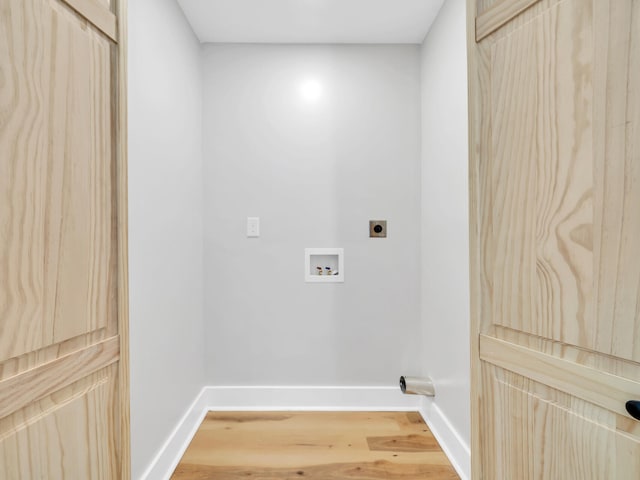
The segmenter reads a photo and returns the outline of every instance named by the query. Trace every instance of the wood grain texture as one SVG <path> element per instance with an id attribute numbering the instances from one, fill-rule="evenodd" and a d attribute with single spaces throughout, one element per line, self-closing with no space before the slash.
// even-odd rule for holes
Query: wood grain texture
<path id="1" fill-rule="evenodd" d="M 119 477 L 115 474 L 118 466 L 113 455 L 104 455 L 117 440 L 111 407 L 116 397 L 115 371 L 112 365 L 76 383 L 38 401 L 11 415 L 0 420 L 0 478 L 11 480 L 42 479 L 60 480 L 77 478 L 103 480 L 112 480 Z"/>
<path id="2" fill-rule="evenodd" d="M 477 16 L 476 22 L 476 41 L 480 41 L 484 38 L 510 21 L 515 17 L 527 9 L 540 0 L 500 0 L 502 1 L 491 2 L 490 6 L 483 6 L 482 13 Z"/>
<path id="3" fill-rule="evenodd" d="M 194 438 L 173 475 L 172 479 L 221 478 L 229 479 L 240 478 L 282 479 L 291 478 L 332 479 L 455 479 L 459 478 L 425 424 L 417 421 L 415 414 L 391 412 L 210 412 Z"/>
<path id="4" fill-rule="evenodd" d="M 35 0 L 2 0 L 3 12 L 0 20 L 6 41 L 0 42 L 0 71 L 5 72 L 0 98 L 2 125 L 0 132 L 0 235 L 3 240 L 0 246 L 0 314 L 3 329 L 0 338 L 0 362 L 106 327 L 110 318 L 115 317 L 109 299 L 115 292 L 116 280 L 110 267 L 112 251 L 111 217 L 113 213 L 111 166 L 110 43 L 93 30 L 84 28 L 78 17 L 57 1 Z M 25 32 L 24 24 L 33 26 Z"/>
<path id="5" fill-rule="evenodd" d="M 594 121 L 597 134 L 594 142 L 596 178 L 595 189 L 596 207 L 594 218 L 595 286 L 594 298 L 597 323 L 595 350 L 640 363 L 640 215 L 638 211 L 640 203 L 640 4 L 636 1 L 619 1 L 615 2 L 594 3 L 598 34 L 594 84 L 602 93 L 595 105 Z"/>
<path id="6" fill-rule="evenodd" d="M 500 8 L 528 3 L 493 0 L 468 0 L 468 30 L 470 97 L 470 172 L 472 415 L 472 476 L 479 479 L 558 478 L 569 479 L 640 478 L 640 424 L 625 413 L 624 402 L 640 397 L 640 140 L 640 1 L 540 0 L 507 18 L 476 42 L 476 22 Z"/>
<path id="7" fill-rule="evenodd" d="M 481 7 L 478 0 L 467 0 L 467 39 L 468 113 L 469 187 L 469 235 L 470 317 L 469 333 L 470 345 L 470 422 L 471 478 L 475 480 L 482 477 L 481 444 L 482 433 L 480 424 L 482 403 L 481 399 L 482 389 L 479 355 L 479 335 L 481 330 L 483 302 L 482 297 L 482 280 L 488 277 L 483 273 L 481 250 L 481 212 L 489 210 L 481 208 L 481 178 L 479 166 L 481 129 L 488 126 L 481 116 L 482 109 L 481 102 L 485 97 L 480 94 L 482 77 L 478 75 L 480 59 L 476 47 L 476 35 L 475 20 Z"/>
<path id="8" fill-rule="evenodd" d="M 409 434 L 411 435 L 391 436 L 367 437 L 367 443 L 370 451 L 410 452 L 419 452 L 440 451 L 441 449 L 435 438 L 431 435 Z"/>
<path id="9" fill-rule="evenodd" d="M 491 429 L 492 435 L 486 437 L 483 461 L 484 478 L 507 479 L 565 479 L 569 480 L 602 479 L 630 479 L 637 478 L 640 441 L 638 437 L 617 428 L 617 414 L 529 379 L 486 364 L 485 369 L 484 384 L 491 393 L 492 401 L 485 404 L 483 428 Z M 561 445 L 556 439 L 562 439 Z M 503 421 L 506 416 L 510 421 Z"/>
<path id="10" fill-rule="evenodd" d="M 640 383 L 593 368 L 587 367 L 561 358 L 488 336 L 480 336 L 480 358 L 484 361 L 503 368 L 508 369 L 520 375 L 607 409 L 622 416 L 629 416 L 625 409 L 625 402 L 630 399 L 640 398 Z"/>
<path id="11" fill-rule="evenodd" d="M 65 2 L 72 8 L 110 38 L 113 42 L 118 42 L 117 23 L 117 17 L 109 10 L 109 6 L 104 4 L 105 0 L 60 0 Z"/>
<path id="12" fill-rule="evenodd" d="M 116 157 L 114 163 L 115 167 L 116 189 L 114 194 L 117 206 L 117 214 L 114 222 L 117 230 L 117 290 L 116 294 L 117 312 L 117 330 L 120 341 L 118 372 L 118 414 L 117 421 L 119 446 L 118 455 L 120 480 L 129 480 L 131 476 L 130 415 L 129 304 L 128 213 L 128 72 L 128 30 L 127 0 L 108 0 L 115 3 L 115 9 L 119 23 L 117 51 L 112 55 L 113 81 L 116 91 L 112 98 L 114 112 L 112 130 L 114 132 L 113 147 Z"/>
<path id="13" fill-rule="evenodd" d="M 595 346 L 592 316 L 593 261 L 592 236 L 593 208 L 592 103 L 591 70 L 592 50 L 591 10 L 569 0 L 555 4 L 529 22 L 497 39 L 491 46 L 492 110 L 492 192 L 494 199 L 491 222 L 493 233 L 492 245 L 499 257 L 494 252 L 493 323 L 539 336 L 589 348 Z"/>
<path id="14" fill-rule="evenodd" d="M 222 479 L 229 480 L 250 478 L 263 480 L 294 479 L 343 480 L 349 479 L 360 480 L 380 480 L 449 479 L 458 479 L 459 477 L 451 473 L 450 467 L 429 464 L 401 465 L 387 461 L 382 460 L 370 463 L 357 463 L 317 465 L 298 468 L 271 468 L 246 466 L 242 467 L 226 467 L 186 465 L 180 466 L 173 478 L 198 479 Z"/>
<path id="15" fill-rule="evenodd" d="M 578 347 L 557 341 L 543 338 L 514 330 L 494 325 L 490 330 L 490 337 L 498 339 L 561 359 L 616 376 L 626 378 L 635 382 L 640 382 L 640 371 L 638 363 L 621 358 L 602 354 L 598 352 Z"/>
<path id="16" fill-rule="evenodd" d="M 118 361 L 119 349 L 119 339 L 116 337 L 41 365 L 33 369 L 0 382 L 0 418 L 4 417 L 42 397 L 52 393 L 102 368 Z"/>
<path id="17" fill-rule="evenodd" d="M 11 358 L 0 364 L 0 381 L 12 377 L 43 364 L 78 351 L 93 345 L 103 342 L 108 338 L 106 329 L 99 329 L 88 334 L 80 335 L 71 339 Z"/>
<path id="18" fill-rule="evenodd" d="M 0 205 L 0 443 L 0 478 L 15 479 L 58 478 L 129 479 L 127 260 L 126 189 L 126 139 L 121 138 L 126 129 L 126 58 L 126 29 L 116 29 L 116 18 L 124 12 L 125 0 L 0 0 Z"/>
<path id="19" fill-rule="evenodd" d="M 640 24 L 637 3 L 630 2 L 607 5 L 592 3 L 542 1 L 484 42 L 477 51 L 491 49 L 491 59 L 484 77 L 492 79 L 491 98 L 496 98 L 490 116 L 491 136 L 482 142 L 491 146 L 482 165 L 490 165 L 492 184 L 483 201 L 493 213 L 487 223 L 484 244 L 494 246 L 483 254 L 491 280 L 484 288 L 493 292 L 483 304 L 493 304 L 493 315 L 485 315 L 484 334 L 491 323 L 638 363 L 640 268 L 636 239 L 640 234 L 640 218 L 634 209 L 640 202 L 639 167 L 633 128 L 638 124 L 636 82 L 638 60 L 637 33 Z M 538 68 L 527 56 L 515 53 L 527 49 L 533 58 L 542 58 L 547 51 L 551 59 Z M 519 85 L 509 88 L 502 84 L 512 78 Z M 504 253 L 504 259 L 490 260 L 496 251 Z"/>
<path id="20" fill-rule="evenodd" d="M 472 0 L 474 2 L 472 3 L 468 1 L 468 11 L 473 11 L 473 16 L 468 20 L 472 20 L 467 24 L 469 28 L 468 31 L 472 33 L 474 44 L 476 40 L 475 33 L 475 19 L 484 13 L 490 8 L 501 0 Z"/>

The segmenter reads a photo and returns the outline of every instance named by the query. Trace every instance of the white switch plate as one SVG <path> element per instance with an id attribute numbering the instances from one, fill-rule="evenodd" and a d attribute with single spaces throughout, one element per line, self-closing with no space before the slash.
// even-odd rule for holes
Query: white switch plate
<path id="1" fill-rule="evenodd" d="M 260 229 L 259 227 L 260 221 L 259 217 L 247 217 L 247 237 L 252 238 L 256 238 L 260 236 Z"/>

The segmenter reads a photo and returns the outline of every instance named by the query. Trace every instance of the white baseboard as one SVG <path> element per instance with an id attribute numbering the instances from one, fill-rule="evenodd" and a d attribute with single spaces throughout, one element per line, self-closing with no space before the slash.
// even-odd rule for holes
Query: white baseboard
<path id="1" fill-rule="evenodd" d="M 339 387 L 335 386 L 319 387 L 308 386 L 296 387 L 257 387 L 235 386 L 221 386 L 219 387 L 207 387 L 210 410 L 218 411 L 231 410 L 281 411 L 285 410 L 294 411 L 330 411 L 334 410 L 351 411 L 370 411 L 374 410 L 383 411 L 418 411 L 420 404 L 420 397 L 411 395 L 403 395 L 397 387 Z"/>
<path id="2" fill-rule="evenodd" d="M 142 476 L 139 480 L 168 480 L 175 469 L 205 416 L 208 411 L 419 411 L 452 463 L 462 480 L 469 480 L 470 460 L 469 449 L 431 399 L 415 395 L 403 395 L 397 387 L 271 387 L 220 386 L 203 388 Z"/>
<path id="3" fill-rule="evenodd" d="M 188 409 L 148 467 L 142 475 L 139 480 L 168 480 L 171 476 L 204 418 L 208 410 L 207 388 L 205 386 Z"/>
<path id="4" fill-rule="evenodd" d="M 436 401 L 432 398 L 422 397 L 419 411 L 426 423 L 455 469 L 462 480 L 468 480 L 472 477 L 470 473 L 471 465 L 470 449 L 468 445 L 460 436 L 437 405 Z"/>

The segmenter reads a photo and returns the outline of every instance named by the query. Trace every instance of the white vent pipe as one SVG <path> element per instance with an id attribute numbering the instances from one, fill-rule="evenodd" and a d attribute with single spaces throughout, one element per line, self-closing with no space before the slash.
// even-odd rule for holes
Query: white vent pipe
<path id="1" fill-rule="evenodd" d="M 401 390 L 405 394 L 412 394 L 423 395 L 432 397 L 435 396 L 435 388 L 431 379 L 427 377 L 427 378 L 405 376 L 401 376 L 399 382 Z"/>

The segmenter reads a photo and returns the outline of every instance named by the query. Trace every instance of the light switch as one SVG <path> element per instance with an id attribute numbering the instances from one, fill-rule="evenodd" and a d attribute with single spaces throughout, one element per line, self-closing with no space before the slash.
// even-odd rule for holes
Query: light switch
<path id="1" fill-rule="evenodd" d="M 260 231 L 259 227 L 260 221 L 259 217 L 247 217 L 247 237 L 252 238 L 256 238 L 260 236 Z"/>

